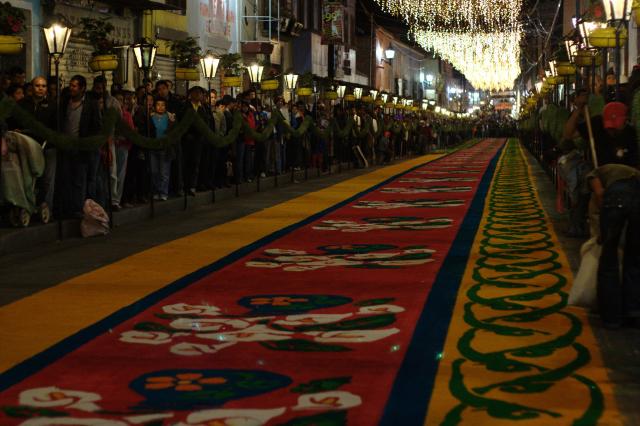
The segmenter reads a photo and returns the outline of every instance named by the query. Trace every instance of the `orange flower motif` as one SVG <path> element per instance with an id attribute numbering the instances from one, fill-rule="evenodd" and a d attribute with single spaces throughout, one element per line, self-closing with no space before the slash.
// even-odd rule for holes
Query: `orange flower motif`
<path id="1" fill-rule="evenodd" d="M 340 399 L 336 397 L 326 397 L 319 400 L 318 400 L 312 397 L 310 401 L 316 404 L 320 405 L 324 405 L 334 407 L 339 407 L 342 405 L 339 403 Z"/>
<path id="2" fill-rule="evenodd" d="M 202 390 L 202 385 L 217 385 L 227 383 L 227 379 L 220 377 L 204 378 L 202 374 L 196 373 L 187 373 L 183 374 L 178 374 L 174 377 L 168 376 L 150 377 L 146 379 L 145 389 L 154 390 L 158 390 L 174 388 L 177 391 L 197 391 Z"/>
<path id="3" fill-rule="evenodd" d="M 270 298 L 253 298 L 251 301 L 251 305 L 261 305 L 284 306 L 288 306 L 293 303 L 300 302 L 306 302 L 309 300 L 305 298 L 276 297 Z"/>

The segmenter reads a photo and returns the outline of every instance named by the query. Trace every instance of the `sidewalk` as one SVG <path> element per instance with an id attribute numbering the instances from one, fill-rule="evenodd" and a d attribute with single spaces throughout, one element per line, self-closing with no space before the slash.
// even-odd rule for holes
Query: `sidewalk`
<path id="1" fill-rule="evenodd" d="M 308 170 L 308 180 L 304 180 L 304 170 L 296 173 L 295 178 L 299 183 L 291 184 L 291 174 L 279 176 L 277 189 L 273 178 L 261 179 L 261 191 L 257 193 L 257 183 L 239 185 L 239 196 L 235 197 L 235 186 L 216 192 L 216 204 L 212 203 L 212 192 L 198 193 L 196 197 L 189 197 L 186 211 L 182 197 L 156 204 L 156 216 L 151 220 L 149 206 L 145 205 L 123 210 L 114 214 L 115 227 L 108 236 L 93 238 L 80 238 L 78 220 L 63 222 L 65 238 L 58 240 L 58 222 L 42 226 L 36 223 L 25 229 L 6 228 L 0 229 L 0 269 L 2 276 L 0 283 L 0 306 L 7 304 L 59 283 L 153 247 L 247 215 L 375 170 L 381 166 L 364 169 L 354 169 L 343 163 L 341 173 L 335 166 L 331 174 L 318 176 L 316 169 Z"/>
<path id="2" fill-rule="evenodd" d="M 195 197 L 175 197 L 163 202 L 155 201 L 153 216 L 150 204 L 137 205 L 132 208 L 127 208 L 113 213 L 113 228 L 145 221 L 172 213 L 183 211 L 191 211 L 217 203 L 239 197 L 241 198 L 257 192 L 269 192 L 275 189 L 327 177 L 316 168 L 297 171 L 294 175 L 290 173 L 258 179 L 251 183 L 246 183 L 212 191 L 198 192 Z M 45 225 L 41 224 L 34 218 L 30 226 L 26 228 L 14 228 L 7 226 L 0 228 L 0 257 L 9 254 L 31 249 L 49 243 L 72 238 L 81 238 L 80 231 L 80 220 L 75 219 L 71 220 L 53 221 Z M 343 175 L 347 178 L 356 172 L 348 162 L 333 166 L 330 175 Z"/>
<path id="3" fill-rule="evenodd" d="M 592 328 L 600 346 L 605 365 L 609 368 L 610 381 L 616 383 L 615 396 L 621 412 L 625 414 L 627 426 L 640 425 L 640 411 L 637 404 L 640 399 L 640 363 L 638 354 L 640 354 L 640 330 L 636 329 L 623 328 L 618 330 L 607 330 L 602 327 L 599 316 L 593 312 L 589 317 Z M 552 221 L 558 237 L 570 263 L 575 277 L 580 265 L 580 247 L 584 243 L 584 239 L 565 237 L 564 232 L 568 226 L 568 220 L 567 215 L 557 213 L 555 207 L 555 189 L 551 180 L 533 156 L 525 150 L 528 160 L 531 165 L 541 199 L 545 209 Z"/>

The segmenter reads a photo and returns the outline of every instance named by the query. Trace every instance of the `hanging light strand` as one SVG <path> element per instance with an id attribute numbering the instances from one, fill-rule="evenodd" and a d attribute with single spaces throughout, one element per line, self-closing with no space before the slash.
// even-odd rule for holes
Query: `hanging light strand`
<path id="1" fill-rule="evenodd" d="M 374 0 L 380 5 L 384 11 L 400 18 L 412 25 L 418 25 L 422 28 L 430 30 L 440 30 L 447 29 L 455 32 L 462 31 L 509 31 L 515 29 L 518 24 L 522 6 L 522 0 Z"/>
<path id="2" fill-rule="evenodd" d="M 413 29 L 410 34 L 423 49 L 432 51 L 460 71 L 477 90 L 491 90 L 496 91 L 510 89 L 521 71 L 519 63 L 521 31 L 478 33 L 459 33 Z"/>

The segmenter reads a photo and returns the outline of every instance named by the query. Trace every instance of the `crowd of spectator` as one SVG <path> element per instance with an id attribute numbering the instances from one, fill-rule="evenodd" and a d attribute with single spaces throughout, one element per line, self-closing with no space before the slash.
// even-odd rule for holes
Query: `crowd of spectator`
<path id="1" fill-rule="evenodd" d="M 81 217 L 84 201 L 89 198 L 114 211 L 149 201 L 150 196 L 160 202 L 172 197 L 195 196 L 197 192 L 213 190 L 306 168 L 316 168 L 325 174 L 336 162 L 349 162 L 358 167 L 387 163 L 398 156 L 425 153 L 439 145 L 444 146 L 460 142 L 471 135 L 447 128 L 445 120 L 429 115 L 386 110 L 372 104 L 322 101 L 311 97 L 292 102 L 281 96 L 260 96 L 252 89 L 233 96 L 226 94 L 219 97 L 215 89 L 208 91 L 199 86 L 191 86 L 184 97 L 175 95 L 172 81 L 147 82 L 132 92 L 112 86 L 109 90 L 105 77 L 99 75 L 89 82 L 81 75 L 74 75 L 61 90 L 58 112 L 56 98 L 57 80 L 38 76 L 27 82 L 24 70 L 16 68 L 1 78 L 2 90 L 41 123 L 71 138 L 83 138 L 100 134 L 106 109 L 115 109 L 124 123 L 141 135 L 162 139 L 191 109 L 217 135 L 226 135 L 233 128 L 234 112 L 239 111 L 247 126 L 257 131 L 263 130 L 274 113 L 283 117 L 267 140 L 255 140 L 245 131 L 229 146 L 217 147 L 208 143 L 195 125 L 189 128 L 179 142 L 162 149 L 145 149 L 117 133 L 112 134 L 107 144 L 92 150 L 66 150 L 58 148 L 12 118 L 7 119 L 8 129 L 32 136 L 43 146 L 46 164 L 45 171 L 37 186 L 37 203 L 46 203 L 55 215 L 64 218 Z M 317 129 L 328 129 L 333 121 L 344 128 L 349 118 L 354 120 L 353 132 L 344 139 L 324 132 L 307 132 L 301 137 L 291 137 L 284 127 L 300 128 L 307 117 L 311 117 Z M 418 123 L 412 130 L 378 132 L 379 127 L 402 121 Z M 355 136 L 367 124 L 372 131 L 365 138 Z"/>

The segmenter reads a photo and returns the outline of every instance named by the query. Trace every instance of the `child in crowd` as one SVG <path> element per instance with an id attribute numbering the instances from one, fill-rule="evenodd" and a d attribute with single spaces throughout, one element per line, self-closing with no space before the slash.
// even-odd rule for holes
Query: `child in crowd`
<path id="1" fill-rule="evenodd" d="M 169 185 L 172 156 L 172 151 L 170 147 L 165 149 L 155 150 L 150 150 L 150 161 L 154 195 L 154 200 L 165 201 L 168 199 Z M 161 98 L 157 98 L 154 103 L 154 111 L 151 116 L 155 139 L 161 139 L 166 135 L 175 122 L 175 115 L 171 113 L 167 112 L 167 103 L 165 99 Z"/>

